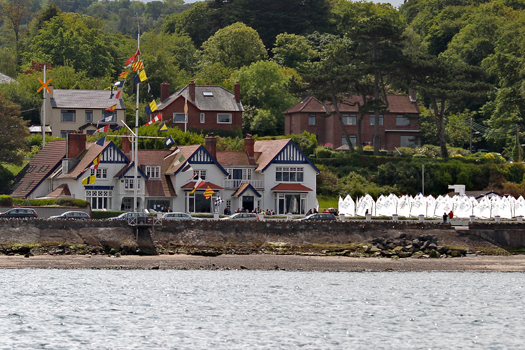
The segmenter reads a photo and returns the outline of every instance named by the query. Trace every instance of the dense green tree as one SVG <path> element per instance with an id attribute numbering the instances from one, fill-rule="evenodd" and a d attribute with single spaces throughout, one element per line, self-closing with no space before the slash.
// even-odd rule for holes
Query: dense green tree
<path id="1" fill-rule="evenodd" d="M 315 51 L 306 37 L 300 35 L 283 33 L 277 36 L 274 47 L 272 50 L 273 56 L 273 60 L 283 67 L 287 67 L 296 69 L 303 63 L 311 59 L 315 55 Z"/>
<path id="2" fill-rule="evenodd" d="M 26 63 L 35 62 L 47 62 L 55 66 L 71 66 L 77 71 L 85 71 L 88 76 L 97 77 L 114 75 L 119 68 L 118 53 L 115 36 L 100 29 L 102 22 L 91 17 L 82 15 L 61 13 L 44 24 L 38 35 L 33 38 L 29 47 L 31 51 L 24 53 Z"/>
<path id="3" fill-rule="evenodd" d="M 297 98 L 288 91 L 288 84 L 293 77 L 299 78 L 294 70 L 280 68 L 278 64 L 274 62 L 264 61 L 258 61 L 235 72 L 230 80 L 229 88 L 232 89 L 235 82 L 239 82 L 241 86 L 241 99 L 244 104 L 252 106 L 258 109 L 270 111 L 276 121 L 276 128 L 272 131 L 272 135 L 284 133 L 284 119 L 282 112 L 290 107 L 297 102 Z M 259 115 L 256 111 L 253 117 L 253 122 L 269 115 L 265 112 Z M 264 132 L 258 129 L 250 129 L 251 132 L 264 135 Z M 260 122 L 257 125 L 263 126 Z"/>
<path id="4" fill-rule="evenodd" d="M 0 149 L 3 149 L 0 153 L 0 162 L 2 162 L 17 165 L 21 165 L 24 158 L 25 143 L 24 138 L 29 135 L 27 124 L 20 116 L 20 106 L 17 105 L 6 99 L 2 93 L 0 93 Z"/>
<path id="5" fill-rule="evenodd" d="M 208 64 L 219 63 L 229 68 L 238 69 L 242 67 L 266 58 L 266 50 L 257 32 L 253 29 L 240 22 L 238 22 L 219 30 L 202 45 L 203 52 L 201 64 L 207 65 Z"/>
<path id="6" fill-rule="evenodd" d="M 371 2 L 363 2 L 355 3 L 344 0 L 340 0 L 334 10 L 334 15 L 338 29 L 356 43 L 355 50 L 362 56 L 368 56 L 359 66 L 359 70 L 363 75 L 371 75 L 373 79 L 373 100 L 367 101 L 368 108 L 374 111 L 375 121 L 379 120 L 380 111 L 387 109 L 388 105 L 386 94 L 387 76 L 392 77 L 404 62 L 403 47 L 403 35 L 406 24 L 398 11 L 389 4 L 375 4 Z M 374 136 L 374 154 L 379 156 L 380 146 L 380 140 L 379 123 L 376 121 Z"/>

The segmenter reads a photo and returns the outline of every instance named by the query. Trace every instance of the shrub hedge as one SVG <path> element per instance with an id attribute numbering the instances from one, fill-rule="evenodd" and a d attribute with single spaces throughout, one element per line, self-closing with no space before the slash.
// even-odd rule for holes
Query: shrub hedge
<path id="1" fill-rule="evenodd" d="M 92 211 L 92 216 L 91 214 L 92 219 L 105 219 L 118 216 L 119 215 L 125 212 L 123 211 Z"/>
<path id="2" fill-rule="evenodd" d="M 3 207 L 11 207 L 13 204 L 13 199 L 11 196 L 7 195 L 0 195 L 0 206 Z"/>
<path id="3" fill-rule="evenodd" d="M 12 200 L 12 205 L 18 205 L 41 206 L 69 206 L 80 207 L 84 208 L 89 206 L 89 202 L 83 200 L 70 198 L 54 199 L 34 199 L 12 198 L 11 196 Z"/>

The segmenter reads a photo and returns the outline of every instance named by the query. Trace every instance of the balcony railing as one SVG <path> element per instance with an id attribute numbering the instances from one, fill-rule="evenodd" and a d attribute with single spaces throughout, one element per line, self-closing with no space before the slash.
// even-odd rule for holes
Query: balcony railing
<path id="1" fill-rule="evenodd" d="M 236 179 L 232 179 L 230 180 L 224 180 L 224 188 L 234 189 L 238 188 L 244 183 L 248 183 L 252 185 L 255 189 L 262 189 L 263 187 L 263 181 L 261 180 L 248 180 Z"/>

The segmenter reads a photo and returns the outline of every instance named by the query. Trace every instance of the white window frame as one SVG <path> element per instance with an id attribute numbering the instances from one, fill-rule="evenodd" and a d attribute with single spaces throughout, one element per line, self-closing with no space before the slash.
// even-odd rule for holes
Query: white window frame
<path id="1" fill-rule="evenodd" d="M 183 113 L 173 113 L 173 122 L 176 123 L 186 123 L 186 115 Z M 180 121 L 181 120 L 176 120 L 177 117 L 179 117 L 182 116 L 184 117 L 184 120 Z"/>
<path id="2" fill-rule="evenodd" d="M 206 180 L 206 175 L 207 171 L 205 170 L 194 170 L 194 172 L 195 176 L 192 179 L 192 181 L 198 181 L 199 177 L 200 177 L 201 180 Z"/>
<path id="3" fill-rule="evenodd" d="M 232 114 L 230 113 L 218 113 L 217 116 L 217 124 L 232 124 Z M 228 122 L 221 122 L 220 119 L 221 115 L 222 117 L 227 116 L 228 116 L 229 120 Z"/>
<path id="4" fill-rule="evenodd" d="M 350 134 L 349 137 L 351 144 L 352 142 L 353 147 L 356 147 L 357 140 L 357 136 L 353 134 Z M 342 145 L 347 145 L 347 141 L 346 140 L 345 135 L 342 135 Z"/>
<path id="5" fill-rule="evenodd" d="M 112 209 L 112 202 L 113 190 L 85 190 L 85 196 L 86 200 L 91 204 L 91 209 Z"/>
<path id="6" fill-rule="evenodd" d="M 91 176 L 94 175 L 96 175 L 96 178 L 99 179 L 107 179 L 107 168 L 99 168 L 97 169 L 91 169 Z"/>
<path id="7" fill-rule="evenodd" d="M 115 111 L 104 111 L 106 110 L 102 111 L 102 118 L 104 119 L 110 116 L 111 116 L 111 118 L 108 122 L 107 120 L 106 123 L 113 123 L 117 122 L 117 112 Z"/>
<path id="8" fill-rule="evenodd" d="M 304 168 L 302 167 L 291 167 L 288 166 L 284 167 L 276 167 L 275 175 L 276 182 L 304 182 Z M 280 179 L 279 178 L 278 174 L 281 174 Z M 293 181 L 292 178 L 296 178 Z"/>
<path id="9" fill-rule="evenodd" d="M 160 179 L 161 177 L 161 166 L 155 165 L 147 165 L 149 166 L 145 166 L 145 172 L 149 179 Z"/>
<path id="10" fill-rule="evenodd" d="M 134 188 L 133 186 L 135 178 L 124 178 L 124 188 L 127 190 L 133 190 Z M 140 183 L 141 183 L 140 178 L 137 178 L 137 189 L 139 189 L 141 188 Z"/>
<path id="11" fill-rule="evenodd" d="M 200 123 L 203 124 L 205 123 L 205 113 L 200 113 Z"/>
<path id="12" fill-rule="evenodd" d="M 75 130 L 61 130 L 60 133 L 61 137 L 60 135 L 61 138 L 66 138 L 67 136 L 67 134 L 75 132 Z"/>

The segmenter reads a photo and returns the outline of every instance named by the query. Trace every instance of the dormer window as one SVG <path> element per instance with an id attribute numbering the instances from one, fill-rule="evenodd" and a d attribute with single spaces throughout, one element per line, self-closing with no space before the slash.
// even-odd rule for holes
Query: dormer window
<path id="1" fill-rule="evenodd" d="M 158 179 L 162 176 L 160 175 L 161 171 L 161 166 L 151 165 L 147 165 L 149 166 L 145 166 L 145 172 L 149 179 Z"/>

